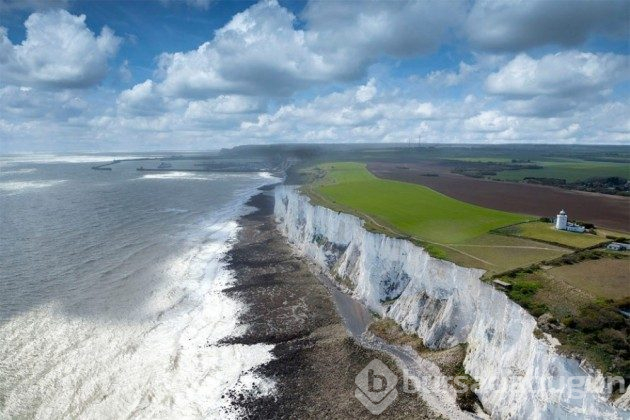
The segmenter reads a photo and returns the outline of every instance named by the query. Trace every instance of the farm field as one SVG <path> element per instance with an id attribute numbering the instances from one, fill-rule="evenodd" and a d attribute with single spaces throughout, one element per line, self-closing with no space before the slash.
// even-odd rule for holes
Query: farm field
<path id="1" fill-rule="evenodd" d="M 398 180 L 423 185 L 455 199 L 485 207 L 504 211 L 535 215 L 541 217 L 553 217 L 562 209 L 566 210 L 571 218 L 620 232 L 630 232 L 630 198 L 626 197 L 587 193 L 560 189 L 547 186 L 521 183 L 502 182 L 468 177 L 451 173 L 449 167 L 433 162 L 426 162 L 403 164 L 375 162 L 367 164 L 369 171 L 382 179 Z"/>
<path id="2" fill-rule="evenodd" d="M 350 208 L 381 220 L 399 230 L 422 239 L 442 243 L 459 243 L 487 233 L 491 230 L 507 225 L 531 220 L 532 217 L 489 209 L 462 202 L 446 196 L 422 186 L 377 178 L 365 169 L 365 165 L 356 163 L 335 163 L 321 166 L 327 173 L 325 177 L 315 188 L 316 192 L 333 203 Z"/>
<path id="3" fill-rule="evenodd" d="M 412 240 L 436 257 L 452 261 L 461 266 L 481 268 L 487 271 L 483 278 L 486 282 L 498 278 L 513 285 L 504 293 L 538 319 L 540 330 L 553 335 L 560 341 L 559 351 L 573 355 L 578 354 L 603 371 L 618 375 L 629 375 L 630 365 L 626 356 L 629 349 L 627 340 L 628 326 L 618 309 L 628 307 L 630 260 L 627 255 L 599 249 L 583 249 L 611 240 L 604 235 L 627 236 L 616 231 L 599 229 L 597 235 L 557 232 L 551 223 L 543 223 L 526 215 L 493 210 L 459 201 L 422 186 L 374 177 L 362 163 L 329 163 L 309 168 L 306 183 L 303 188 L 314 203 L 359 216 L 365 221 L 365 228 Z M 386 164 L 399 175 L 412 173 L 412 179 L 422 178 L 433 180 L 446 178 L 435 163 L 423 164 Z M 522 198 L 535 203 L 542 198 L 530 195 Z M 511 186 L 518 185 L 482 180 L 488 183 Z M 506 197 L 494 195 L 495 202 L 505 201 Z M 454 180 L 471 178 L 450 174 Z M 580 193 L 579 197 L 592 197 Z"/>
<path id="4" fill-rule="evenodd" d="M 315 203 L 356 215 L 364 219 L 368 228 L 399 236 L 409 236 L 412 240 L 420 242 L 434 256 L 452 261 L 460 265 L 485 269 L 493 274 L 550 259 L 571 252 L 569 249 L 521 238 L 490 234 L 491 230 L 533 219 L 529 216 L 498 211 L 468 204 L 445 196 L 428 188 L 413 184 L 379 179 L 368 172 L 362 163 L 334 163 L 321 165 L 310 169 L 313 180 L 304 190 Z"/>
<path id="5" fill-rule="evenodd" d="M 573 248 L 585 248 L 593 246 L 609 240 L 604 237 L 587 233 L 577 233 L 555 230 L 553 223 L 535 222 L 524 223 L 499 229 L 499 232 L 510 235 L 559 244 Z"/>
<path id="6" fill-rule="evenodd" d="M 630 258 L 613 259 L 607 258 L 585 261 L 578 264 L 561 266 L 550 269 L 547 273 L 557 279 L 589 293 L 597 298 L 610 299 L 616 300 L 630 297 Z"/>
<path id="7" fill-rule="evenodd" d="M 593 162 L 574 160 L 572 161 L 549 161 L 531 162 L 543 166 L 543 169 L 536 169 L 508 170 L 499 172 L 493 179 L 512 181 L 520 181 L 527 177 L 550 178 L 564 179 L 568 182 L 585 180 L 590 178 L 619 177 L 630 179 L 630 166 L 628 163 L 606 162 Z"/>

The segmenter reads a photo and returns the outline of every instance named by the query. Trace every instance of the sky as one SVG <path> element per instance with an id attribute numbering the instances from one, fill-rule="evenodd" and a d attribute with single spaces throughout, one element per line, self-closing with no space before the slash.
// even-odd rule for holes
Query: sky
<path id="1" fill-rule="evenodd" d="M 613 144 L 630 144 L 630 0 L 546 0 L 336 1 L 329 0 L 283 1 L 156 0 L 148 1 L 0 0 L 0 153 L 103 151 L 209 150 L 244 144 L 367 142 Z"/>

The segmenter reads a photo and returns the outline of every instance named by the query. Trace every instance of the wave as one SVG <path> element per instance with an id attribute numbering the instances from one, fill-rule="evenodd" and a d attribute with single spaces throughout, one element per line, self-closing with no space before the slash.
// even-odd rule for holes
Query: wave
<path id="1" fill-rule="evenodd" d="M 169 257 L 151 262 L 152 272 L 160 276 L 144 291 L 148 297 L 145 303 L 132 309 L 133 315 L 119 319 L 75 317 L 55 303 L 40 306 L 12 318 L 0 326 L 0 371 L 7 380 L 0 384 L 0 418 L 25 417 L 34 418 L 67 417 L 101 418 L 122 417 L 157 418 L 235 418 L 242 414 L 232 410 L 226 393 L 254 390 L 268 395 L 274 392 L 274 383 L 254 373 L 257 367 L 272 360 L 272 344 L 245 345 L 220 343 L 224 338 L 244 333 L 247 326 L 239 322 L 239 315 L 247 309 L 244 303 L 222 292 L 236 281 L 224 258 L 236 239 L 239 228 L 237 218 L 249 210 L 244 204 L 256 191 L 257 185 L 237 192 L 235 198 L 220 210 L 214 212 L 199 226 L 192 226 L 181 249 Z"/>
<path id="2" fill-rule="evenodd" d="M 0 191 L 12 193 L 20 192 L 32 189 L 40 189 L 54 186 L 65 182 L 65 180 L 50 180 L 48 181 L 14 181 L 0 182 Z"/>
<path id="3" fill-rule="evenodd" d="M 229 177 L 235 177 L 239 178 L 256 176 L 266 181 L 265 184 L 272 182 L 276 182 L 280 181 L 280 178 L 276 177 L 268 172 L 248 173 L 240 173 L 210 172 L 212 173 L 204 172 L 169 171 L 167 172 L 161 172 L 146 174 L 142 176 L 139 180 L 145 179 L 153 180 L 157 179 L 164 180 L 211 180 Z"/>
<path id="4" fill-rule="evenodd" d="M 36 171 L 36 168 L 22 168 L 24 169 L 8 170 L 0 169 L 0 176 L 11 175 L 18 175 L 32 173 Z"/>
<path id="5" fill-rule="evenodd" d="M 204 174 L 192 172 L 169 171 L 171 172 L 164 172 L 147 174 L 137 179 L 161 179 L 184 180 L 210 180 L 214 179 L 223 178 L 224 174 L 219 175 L 217 174 Z"/>

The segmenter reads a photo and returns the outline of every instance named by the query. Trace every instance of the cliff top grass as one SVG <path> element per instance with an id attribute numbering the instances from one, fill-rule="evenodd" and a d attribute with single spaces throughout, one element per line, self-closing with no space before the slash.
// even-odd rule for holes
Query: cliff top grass
<path id="1" fill-rule="evenodd" d="M 576 249 L 587 248 L 601 243 L 611 241 L 605 237 L 588 233 L 579 233 L 557 230 L 552 223 L 538 222 L 531 222 L 511 226 L 497 230 L 498 232 L 507 235 L 522 237 L 569 247 Z"/>
<path id="2" fill-rule="evenodd" d="M 317 200 L 325 201 L 326 206 L 368 217 L 369 221 L 384 228 L 390 228 L 430 243 L 445 244 L 462 243 L 501 227 L 531 220 L 533 217 L 490 209 L 470 204 L 451 198 L 420 185 L 376 178 L 368 171 L 364 164 L 344 162 L 324 164 L 312 169 L 313 173 L 312 181 L 305 191 Z"/>
<path id="3" fill-rule="evenodd" d="M 518 303 L 539 320 L 538 325 L 544 331 L 551 334 L 561 342 L 560 351 L 568 355 L 574 355 L 586 360 L 603 372 L 630 378 L 630 361 L 627 356 L 630 351 L 630 342 L 627 337 L 630 330 L 630 321 L 619 312 L 619 308 L 630 308 L 630 289 L 628 285 L 630 258 L 626 254 L 609 252 L 601 250 L 584 250 L 559 259 L 554 266 L 523 268 L 501 278 L 513 286 L 507 293 L 510 298 Z"/>

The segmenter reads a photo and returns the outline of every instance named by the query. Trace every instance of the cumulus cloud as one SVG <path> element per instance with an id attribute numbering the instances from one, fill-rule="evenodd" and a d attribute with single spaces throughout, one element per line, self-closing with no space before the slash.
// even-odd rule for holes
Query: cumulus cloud
<path id="1" fill-rule="evenodd" d="M 5 118 L 10 116 L 14 120 L 43 119 L 57 121 L 67 121 L 72 118 L 81 115 L 88 107 L 87 101 L 83 98 L 69 91 L 59 92 L 40 92 L 28 87 L 6 86 L 0 89 L 0 112 Z"/>
<path id="2" fill-rule="evenodd" d="M 215 121 L 221 119 L 234 118 L 239 119 L 243 117 L 243 114 L 252 114 L 262 112 L 263 108 L 261 101 L 256 98 L 236 95 L 222 95 L 213 99 L 198 101 L 193 101 L 189 103 L 184 114 L 185 118 L 200 121 Z"/>
<path id="3" fill-rule="evenodd" d="M 156 80 L 164 96 L 203 99 L 222 94 L 288 96 L 298 90 L 327 82 L 355 80 L 363 76 L 369 64 L 384 56 L 401 57 L 432 51 L 439 45 L 447 30 L 463 17 L 463 3 L 391 2 L 309 2 L 302 17 L 306 22 L 305 29 L 297 29 L 300 23 L 294 15 L 275 0 L 267 0 L 260 2 L 237 14 L 223 27 L 216 31 L 213 39 L 204 43 L 193 51 L 164 54 L 160 56 Z"/>
<path id="4" fill-rule="evenodd" d="M 449 87 L 458 85 L 464 82 L 470 75 L 478 70 L 477 66 L 471 65 L 461 61 L 457 71 L 438 70 L 430 73 L 427 77 L 427 81 L 432 84 L 437 85 L 447 86 Z"/>
<path id="5" fill-rule="evenodd" d="M 165 95 L 200 99 L 224 93 L 258 95 L 284 96 L 313 83 L 335 78 L 339 71 L 335 63 L 329 62 L 311 50 L 307 44 L 304 31 L 294 29 L 295 16 L 275 1 L 266 1 L 257 4 L 234 16 L 230 22 L 216 32 L 213 40 L 204 43 L 194 51 L 164 54 L 160 57 L 158 74 L 161 79 L 161 90 Z"/>
<path id="6" fill-rule="evenodd" d="M 85 88 L 99 83 L 106 75 L 108 68 L 108 59 L 115 55 L 121 40 L 107 27 L 103 27 L 98 37 L 85 24 L 85 15 L 75 16 L 64 10 L 51 10 L 51 11 L 32 13 L 25 22 L 26 32 L 26 39 L 20 44 L 15 45 L 9 40 L 6 28 L 0 27 L 0 72 L 3 76 L 3 81 L 10 84 L 48 88 Z"/>
<path id="7" fill-rule="evenodd" d="M 362 75 L 366 65 L 383 56 L 406 57 L 434 51 L 445 39 L 450 29 L 462 22 L 465 16 L 465 2 L 457 0 L 445 2 L 413 1 L 346 1 L 336 2 L 325 0 L 310 0 L 303 14 L 308 30 L 309 41 L 314 49 L 344 69 L 344 74 L 348 77 L 356 77 Z"/>
<path id="8" fill-rule="evenodd" d="M 458 23 L 467 22 L 465 32 L 476 47 L 504 52 L 544 44 L 578 42 L 592 34 L 619 32 L 614 23 L 605 29 L 594 22 L 610 21 L 610 9 L 618 3 L 605 1 L 601 10 L 579 24 L 566 41 L 545 30 L 546 18 L 538 18 L 541 8 L 550 13 L 567 5 L 561 2 L 524 2 L 508 8 L 492 3 L 429 2 L 423 1 L 369 2 L 310 0 L 298 18 L 274 0 L 264 0 L 231 17 L 230 21 L 194 50 L 160 54 L 152 77 L 120 92 L 109 89 L 76 89 L 97 85 L 104 77 L 121 40 L 105 27 L 97 36 L 85 26 L 85 17 L 58 11 L 35 13 L 26 21 L 27 35 L 23 43 L 12 44 L 5 29 L 0 29 L 0 139 L 15 148 L 29 144 L 42 145 L 47 138 L 62 138 L 76 147 L 202 149 L 254 142 L 406 142 L 419 136 L 426 142 L 630 142 L 629 105 L 624 99 L 629 57 L 608 53 L 591 53 L 572 50 L 541 56 L 529 54 L 494 54 L 447 48 L 430 64 L 448 61 L 450 66 L 426 74 L 419 65 L 417 74 L 403 78 L 387 76 L 391 63 L 437 50 L 446 40 L 462 41 L 451 33 Z M 132 81 L 130 70 L 143 66 L 132 57 L 114 69 L 116 83 Z M 481 12 L 488 14 L 483 34 L 474 25 Z M 593 5 L 587 0 L 574 8 L 582 10 Z M 473 9 L 466 21 L 466 5 Z M 520 42 L 519 31 L 528 32 Z"/>
<path id="9" fill-rule="evenodd" d="M 440 118 L 441 111 L 431 103 L 409 98 L 402 98 L 390 92 L 379 92 L 375 80 L 371 79 L 366 84 L 315 98 L 307 103 L 284 105 L 274 112 L 262 114 L 254 121 L 241 124 L 240 131 L 247 137 L 262 138 L 271 138 L 283 141 L 359 141 L 365 142 L 382 141 L 406 141 L 411 137 L 415 138 L 427 130 L 426 122 Z"/>
<path id="10" fill-rule="evenodd" d="M 577 106 L 601 99 L 619 82 L 628 78 L 628 57 L 612 54 L 598 54 L 573 51 L 567 51 L 559 53 L 546 55 L 539 59 L 535 59 L 525 54 L 520 54 L 496 72 L 489 75 L 485 83 L 486 90 L 492 94 L 502 96 L 510 100 L 507 104 L 509 109 L 516 113 L 546 115 L 565 111 Z"/>
<path id="11" fill-rule="evenodd" d="M 598 54 L 573 51 L 546 55 L 539 59 L 534 59 L 525 54 L 520 54 L 497 72 L 490 75 L 486 81 L 486 87 L 490 93 L 511 96 L 530 96 L 545 95 L 568 96 L 600 91 L 610 87 L 624 78 L 628 77 L 628 57 L 612 54 Z"/>
<path id="12" fill-rule="evenodd" d="M 151 79 L 136 85 L 130 89 L 125 90 L 118 95 L 117 103 L 119 112 L 126 115 L 153 116 L 158 115 L 166 111 L 167 107 L 163 97 L 156 92 L 155 84 Z"/>
<path id="13" fill-rule="evenodd" d="M 538 46 L 553 44 L 568 46 L 576 46 L 584 42 L 592 34 L 612 35 L 627 39 L 629 35 L 628 22 L 630 18 L 630 9 L 626 0 L 582 0 L 578 1 L 566 0 L 478 0 L 474 4 L 467 18 L 466 31 L 472 44 L 481 49 L 497 51 L 518 51 Z"/>
<path id="14" fill-rule="evenodd" d="M 475 132 L 503 132 L 511 128 L 517 120 L 513 117 L 506 116 L 496 110 L 487 110 L 489 111 L 484 111 L 476 115 L 465 120 L 465 125 L 466 129 Z"/>

